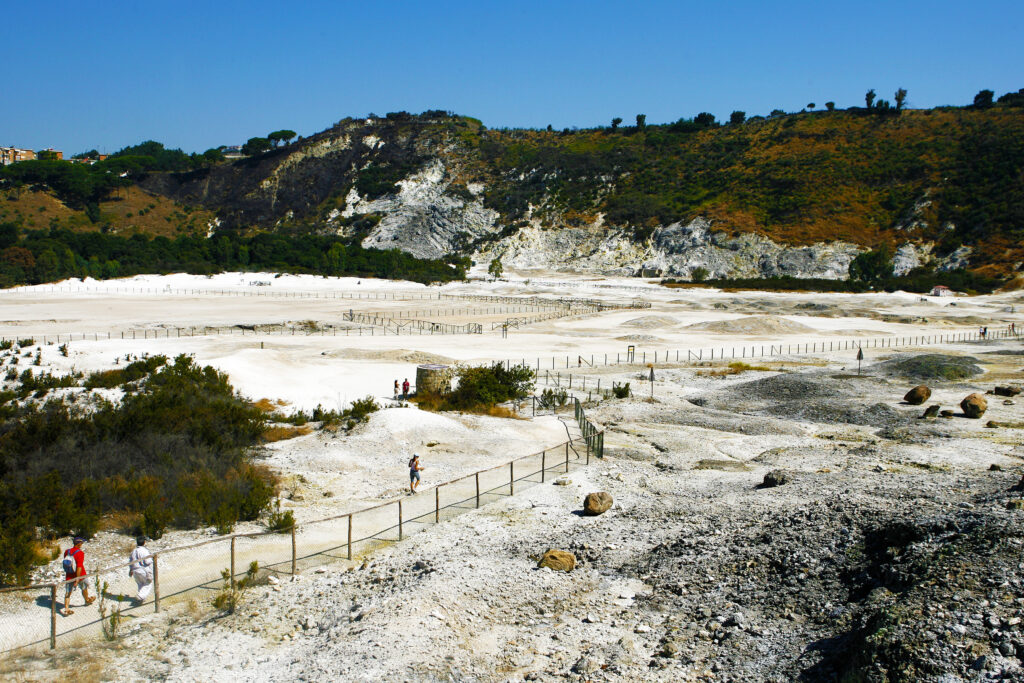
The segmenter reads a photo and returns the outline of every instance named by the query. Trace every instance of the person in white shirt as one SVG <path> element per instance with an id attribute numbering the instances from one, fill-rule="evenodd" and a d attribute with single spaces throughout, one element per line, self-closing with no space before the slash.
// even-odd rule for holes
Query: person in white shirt
<path id="1" fill-rule="evenodd" d="M 137 601 L 140 605 L 149 594 L 152 588 L 153 578 L 153 571 L 151 555 L 150 551 L 145 547 L 146 537 L 140 536 L 137 540 L 137 546 L 130 555 L 130 562 L 129 575 L 135 579 L 138 587 Z"/>

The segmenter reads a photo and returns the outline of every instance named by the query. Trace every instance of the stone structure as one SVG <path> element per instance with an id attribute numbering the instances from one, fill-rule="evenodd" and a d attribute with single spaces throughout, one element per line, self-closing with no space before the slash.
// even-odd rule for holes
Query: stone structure
<path id="1" fill-rule="evenodd" d="M 416 377 L 416 393 L 427 393 L 442 394 L 450 391 L 453 372 L 450 366 L 438 364 L 425 364 L 417 366 Z"/>

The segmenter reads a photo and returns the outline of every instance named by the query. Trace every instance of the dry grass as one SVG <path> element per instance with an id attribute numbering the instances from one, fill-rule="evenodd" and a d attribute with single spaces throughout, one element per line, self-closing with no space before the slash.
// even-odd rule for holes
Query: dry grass
<path id="1" fill-rule="evenodd" d="M 275 442 L 289 439 L 309 434 L 313 431 L 312 427 L 306 425 L 301 426 L 271 426 L 264 430 L 262 437 L 265 442 Z"/>
<path id="2" fill-rule="evenodd" d="M 138 527 L 143 516 L 138 512 L 122 511 L 106 514 L 100 521 L 100 530 L 107 531 L 119 531 L 127 533 Z"/>
<path id="3" fill-rule="evenodd" d="M 276 409 L 276 405 L 270 399 L 266 398 L 262 398 L 252 403 L 253 407 L 258 409 L 265 413 L 273 413 Z"/>
<path id="4" fill-rule="evenodd" d="M 697 371 L 697 376 L 719 377 L 740 374 L 746 371 L 771 371 L 772 369 L 766 366 L 753 366 L 743 362 L 738 361 L 730 362 L 727 367 L 715 370 L 703 371 Z"/>
<path id="5" fill-rule="evenodd" d="M 32 542 L 32 551 L 36 558 L 38 564 L 47 563 L 58 558 L 62 552 L 58 540 L 38 540 Z"/>

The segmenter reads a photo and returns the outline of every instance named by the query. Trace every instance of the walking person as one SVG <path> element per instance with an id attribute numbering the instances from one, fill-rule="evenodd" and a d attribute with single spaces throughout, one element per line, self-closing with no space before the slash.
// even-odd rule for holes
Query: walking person
<path id="1" fill-rule="evenodd" d="M 402 385 L 403 394 L 403 398 L 408 398 L 410 388 L 410 384 L 408 378 L 405 379 Z"/>
<path id="2" fill-rule="evenodd" d="M 420 473 L 423 469 L 420 463 L 418 454 L 414 454 L 408 463 L 410 471 L 410 495 L 415 493 L 417 487 L 420 482 L 421 477 Z"/>
<path id="3" fill-rule="evenodd" d="M 400 388 L 399 380 L 395 379 L 394 383 L 393 396 L 394 400 L 398 400 L 399 396 Z"/>
<path id="4" fill-rule="evenodd" d="M 152 591 L 153 575 L 151 553 L 145 546 L 147 539 L 144 535 L 137 539 L 137 546 L 130 555 L 129 559 L 131 563 L 129 569 L 129 575 L 136 580 L 137 592 L 136 605 L 141 605 Z"/>
<path id="5" fill-rule="evenodd" d="M 62 563 L 65 573 L 65 594 L 63 615 L 68 616 L 74 613 L 69 606 L 71 595 L 80 584 L 86 607 L 95 601 L 95 596 L 90 596 L 86 576 L 86 571 L 84 566 L 85 556 L 82 546 L 86 539 L 77 535 L 73 540 L 73 547 L 65 551 Z"/>

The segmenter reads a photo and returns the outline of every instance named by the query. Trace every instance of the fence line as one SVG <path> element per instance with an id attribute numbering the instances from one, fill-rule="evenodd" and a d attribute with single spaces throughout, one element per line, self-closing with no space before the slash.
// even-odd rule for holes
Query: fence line
<path id="1" fill-rule="evenodd" d="M 457 516 L 460 510 L 475 509 L 495 500 L 515 494 L 518 485 L 544 483 L 551 472 L 569 472 L 571 467 L 589 465 L 591 456 L 604 457 L 604 431 L 586 416 L 583 406 L 574 400 L 574 417 L 581 434 L 558 445 L 441 483 L 433 487 L 434 495 L 395 498 L 371 506 L 325 518 L 294 524 L 283 532 L 263 531 L 230 534 L 153 552 L 153 611 L 160 612 L 162 601 L 199 589 L 216 590 L 221 582 L 220 573 L 203 572 L 201 563 L 226 568 L 229 581 L 233 584 L 238 576 L 244 575 L 245 558 L 252 558 L 271 573 L 297 574 L 300 562 L 306 567 L 318 566 L 338 559 L 354 560 L 358 546 L 371 550 L 378 543 L 404 539 L 410 530 Z M 95 627 L 102 619 L 82 619 L 62 632 L 58 628 L 57 612 L 58 590 L 70 581 L 54 581 L 1 589 L 0 595 L 47 590 L 50 607 L 45 625 L 27 623 L 24 615 L 7 613 L 0 618 L 15 619 L 22 642 L 12 645 L 6 642 L 2 652 L 47 642 L 50 649 L 56 648 L 58 637 Z M 91 572 L 93 586 L 99 595 L 102 580 L 122 572 L 132 563 L 122 562 Z M 210 562 L 211 547 L 222 543 L 226 545 L 223 562 Z M 265 547 L 251 549 L 239 546 L 259 538 Z M 202 554 L 197 563 L 184 561 L 200 550 Z M 343 522 L 341 533 L 337 531 L 337 522 Z M 137 606 L 127 610 L 128 614 L 143 607 Z M 307 533 L 300 544 L 301 531 Z"/>

